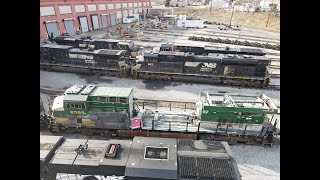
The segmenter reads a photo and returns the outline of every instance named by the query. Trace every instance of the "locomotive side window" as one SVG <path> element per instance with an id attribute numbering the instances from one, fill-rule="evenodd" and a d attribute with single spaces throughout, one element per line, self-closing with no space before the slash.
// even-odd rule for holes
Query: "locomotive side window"
<path id="1" fill-rule="evenodd" d="M 115 97 L 109 97 L 109 102 L 117 102 L 117 98 Z"/>
<path id="2" fill-rule="evenodd" d="M 66 108 L 69 109 L 85 109 L 85 107 L 84 103 L 78 104 L 72 104 L 66 103 Z"/>
<path id="3" fill-rule="evenodd" d="M 123 103 L 127 103 L 127 98 L 120 98 L 120 102 Z"/>
<path id="4" fill-rule="evenodd" d="M 98 97 L 98 102 L 106 102 L 106 97 Z"/>

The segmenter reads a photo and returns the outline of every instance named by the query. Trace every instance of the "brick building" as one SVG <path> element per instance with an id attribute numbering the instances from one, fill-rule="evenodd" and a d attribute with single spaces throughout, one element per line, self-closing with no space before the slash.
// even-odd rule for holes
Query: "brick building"
<path id="1" fill-rule="evenodd" d="M 151 6 L 151 0 L 40 0 L 40 38 L 47 38 L 51 33 L 55 37 L 63 33 L 68 33 L 73 36 L 76 32 L 76 31 L 85 32 L 116 25 L 116 24 L 120 23 L 122 18 L 132 14 L 144 13 L 144 9 L 141 9 L 141 7 Z"/>

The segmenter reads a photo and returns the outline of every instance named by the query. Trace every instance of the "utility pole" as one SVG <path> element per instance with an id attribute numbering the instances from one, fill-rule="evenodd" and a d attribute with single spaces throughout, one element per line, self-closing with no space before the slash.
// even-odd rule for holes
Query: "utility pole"
<path id="1" fill-rule="evenodd" d="M 210 15 L 212 12 L 212 8 L 213 0 L 209 1 L 211 2 L 210 11 Z"/>
<path id="2" fill-rule="evenodd" d="M 267 21 L 266 26 L 267 27 L 269 22 L 270 16 L 273 9 L 272 8 L 271 6 L 271 9 L 270 9 Z M 274 5 L 274 1 L 272 1 L 272 6 L 275 6 Z"/>
<path id="3" fill-rule="evenodd" d="M 230 21 L 230 26 L 231 28 L 231 24 L 234 11 L 235 5 L 234 3 L 232 13 Z"/>

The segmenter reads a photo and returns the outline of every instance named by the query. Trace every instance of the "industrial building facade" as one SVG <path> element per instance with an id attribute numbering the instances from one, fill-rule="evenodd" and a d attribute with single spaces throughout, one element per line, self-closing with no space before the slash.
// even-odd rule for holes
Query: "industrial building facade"
<path id="1" fill-rule="evenodd" d="M 116 25 L 116 24 L 121 23 L 121 19 L 128 16 L 133 14 L 144 13 L 144 9 L 141 8 L 151 6 L 151 0 L 40 0 L 40 38 L 46 38 L 52 35 L 54 37 L 58 36 L 63 33 L 67 33 L 71 35 L 75 35 L 78 32 L 82 33 L 98 29 Z"/>

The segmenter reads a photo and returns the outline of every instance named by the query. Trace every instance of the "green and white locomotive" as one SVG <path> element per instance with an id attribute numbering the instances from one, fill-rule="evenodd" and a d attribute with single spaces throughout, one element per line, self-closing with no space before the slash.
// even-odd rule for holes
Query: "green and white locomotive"
<path id="1" fill-rule="evenodd" d="M 77 128 L 84 127 L 89 128 L 112 129 L 130 129 L 130 124 L 129 120 L 132 116 L 133 108 L 133 92 L 132 88 L 124 88 L 102 87 L 91 85 L 76 85 L 67 89 L 63 95 L 55 98 L 52 108 L 55 119 L 55 124 L 64 128 Z"/>
<path id="2" fill-rule="evenodd" d="M 52 108 L 54 119 L 51 125 L 51 129 L 55 131 L 77 129 L 105 132 L 122 137 L 147 136 L 153 136 L 183 138 L 198 138 L 209 139 L 221 135 L 229 140 L 233 138 L 236 142 L 243 138 L 252 141 L 265 138 L 267 136 L 271 136 L 275 130 L 276 120 L 273 125 L 271 116 L 278 112 L 277 108 L 270 98 L 263 94 L 259 95 L 250 95 L 223 93 L 201 93 L 197 102 L 189 102 L 189 107 L 188 111 L 175 108 L 171 104 L 177 104 L 182 102 L 163 102 L 158 101 L 151 106 L 149 100 L 146 106 L 138 99 L 133 99 L 133 88 L 102 87 L 91 85 L 76 85 L 67 89 L 63 95 L 55 98 Z M 171 107 L 169 112 L 166 108 Z M 171 108 L 176 109 L 171 112 Z M 161 105 L 165 104 L 162 108 Z"/>

